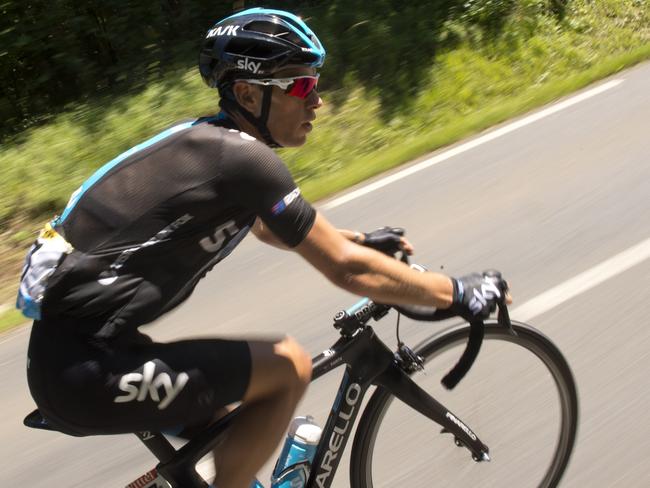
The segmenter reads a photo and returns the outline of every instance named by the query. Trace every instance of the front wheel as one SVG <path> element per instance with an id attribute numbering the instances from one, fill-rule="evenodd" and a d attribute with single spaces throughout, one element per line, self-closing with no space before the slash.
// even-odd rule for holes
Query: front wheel
<path id="1" fill-rule="evenodd" d="M 467 487 L 556 487 L 567 466 L 575 440 L 578 420 L 578 401 L 574 379 L 568 364 L 558 349 L 547 337 L 528 325 L 513 321 L 515 337 L 494 321 L 486 321 L 484 342 L 474 366 L 453 391 L 446 391 L 439 380 L 460 356 L 469 336 L 469 325 L 461 324 L 440 332 L 420 344 L 415 350 L 425 360 L 425 370 L 412 375 L 413 380 L 469 426 L 490 449 L 491 462 L 474 463 L 467 448 L 457 448 L 452 435 L 441 432 L 440 426 L 394 398 L 388 391 L 378 386 L 360 418 L 351 453 L 350 472 L 352 488 L 376 488 L 406 486 L 415 488 L 440 486 Z"/>

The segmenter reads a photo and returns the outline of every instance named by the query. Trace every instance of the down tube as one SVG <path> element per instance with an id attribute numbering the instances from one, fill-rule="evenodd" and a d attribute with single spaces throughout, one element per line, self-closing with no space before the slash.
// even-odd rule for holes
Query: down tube
<path id="1" fill-rule="evenodd" d="M 351 376 L 351 367 L 347 366 L 340 385 L 337 396 L 322 435 L 312 466 L 307 488 L 329 488 L 332 482 L 362 402 L 363 397 L 370 383 Z"/>

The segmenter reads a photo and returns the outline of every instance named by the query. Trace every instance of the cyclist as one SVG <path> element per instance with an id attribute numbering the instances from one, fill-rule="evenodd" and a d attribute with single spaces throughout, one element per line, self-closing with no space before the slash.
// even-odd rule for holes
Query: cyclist
<path id="1" fill-rule="evenodd" d="M 476 273 L 456 280 L 438 273 L 420 273 L 378 251 L 413 250 L 396 229 L 385 228 L 366 234 L 336 229 L 302 197 L 284 164 L 270 147 L 303 145 L 322 102 L 315 87 L 326 53 L 317 37 L 302 20 L 289 12 L 256 8 L 230 16 L 208 30 L 200 56 L 200 72 L 206 83 L 220 91 L 220 114 L 178 124 L 105 164 L 74 193 L 62 214 L 48 225 L 28 254 L 17 304 L 34 320 L 28 354 L 28 387 L 45 418 L 59 429 L 74 435 L 107 434 L 183 428 L 185 436 L 215 420 L 226 406 L 241 401 L 245 408 L 215 452 L 217 488 L 246 488 L 280 441 L 311 376 L 311 357 L 289 336 L 276 341 L 201 339 L 159 343 L 137 330 L 183 302 L 206 272 L 232 252 L 249 230 L 263 242 L 295 251 L 337 286 L 380 302 L 448 307 L 465 318 L 489 316 L 501 294 L 495 283 Z"/>

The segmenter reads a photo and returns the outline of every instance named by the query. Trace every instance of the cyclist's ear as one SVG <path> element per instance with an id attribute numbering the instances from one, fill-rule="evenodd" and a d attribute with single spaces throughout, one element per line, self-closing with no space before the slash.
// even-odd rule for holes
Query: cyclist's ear
<path id="1" fill-rule="evenodd" d="M 239 105 L 253 114 L 254 116 L 259 117 L 261 110 L 262 91 L 260 87 L 243 81 L 235 82 L 232 89 L 235 99 Z"/>

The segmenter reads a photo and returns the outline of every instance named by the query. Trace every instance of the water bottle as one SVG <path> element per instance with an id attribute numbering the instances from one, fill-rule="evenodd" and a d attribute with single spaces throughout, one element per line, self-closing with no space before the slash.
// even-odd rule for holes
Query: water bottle
<path id="1" fill-rule="evenodd" d="M 289 428 L 288 434 L 272 475 L 272 488 L 303 488 L 308 480 L 311 466 L 320 438 L 322 430 L 310 415 L 305 417 L 298 417 L 293 420 Z"/>

